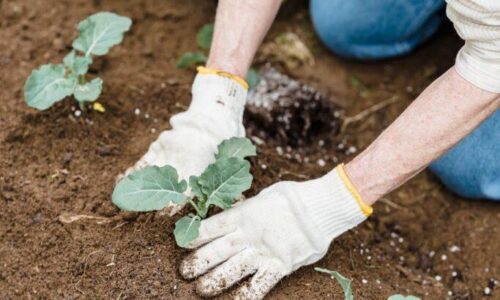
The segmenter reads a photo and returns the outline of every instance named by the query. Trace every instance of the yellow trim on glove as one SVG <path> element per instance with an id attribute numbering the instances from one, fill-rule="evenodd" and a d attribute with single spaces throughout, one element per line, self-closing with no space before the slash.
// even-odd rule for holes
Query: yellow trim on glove
<path id="1" fill-rule="evenodd" d="M 367 217 L 371 215 L 373 212 L 373 208 L 365 203 L 363 201 L 361 196 L 356 189 L 348 177 L 346 173 L 344 167 L 344 163 L 337 165 L 336 169 L 339 176 L 342 180 L 346 187 L 355 199 L 361 210 Z"/>
<path id="2" fill-rule="evenodd" d="M 242 86 L 245 90 L 249 90 L 249 86 L 248 84 L 245 80 L 238 76 L 221 70 L 213 69 L 206 68 L 202 66 L 198 66 L 197 69 L 198 73 L 205 74 L 210 74 L 217 75 L 229 78 L 233 80 Z"/>

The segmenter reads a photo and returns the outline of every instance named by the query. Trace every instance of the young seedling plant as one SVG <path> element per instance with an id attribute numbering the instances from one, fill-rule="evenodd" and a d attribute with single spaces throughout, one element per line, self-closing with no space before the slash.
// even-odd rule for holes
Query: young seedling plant
<path id="1" fill-rule="evenodd" d="M 197 44 L 201 50 L 193 52 L 185 52 L 177 62 L 176 67 L 182 69 L 187 69 L 197 64 L 201 64 L 206 63 L 208 58 L 206 53 L 210 49 L 213 35 L 214 28 L 214 24 L 205 24 L 198 32 L 196 36 Z M 250 88 L 256 86 L 259 81 L 259 74 L 255 69 L 251 68 L 248 72 L 246 80 Z"/>
<path id="2" fill-rule="evenodd" d="M 215 162 L 209 165 L 200 176 L 190 176 L 189 183 L 184 180 L 179 180 L 178 173 L 174 167 L 167 165 L 162 167 L 152 166 L 133 172 L 118 183 L 115 188 L 112 197 L 113 203 L 123 210 L 141 212 L 160 210 L 172 202 L 179 204 L 189 203 L 194 209 L 195 213 L 191 213 L 178 220 L 175 225 L 174 235 L 177 245 L 184 248 L 192 241 L 198 237 L 201 220 L 207 216 L 208 211 L 211 206 L 216 206 L 224 210 L 230 208 L 236 199 L 240 197 L 242 193 L 250 188 L 253 178 L 250 172 L 250 164 L 245 158 L 256 155 L 256 148 L 248 138 L 230 138 L 218 145 L 218 150 L 215 156 Z M 191 195 L 185 195 L 189 184 Z"/>
<path id="3" fill-rule="evenodd" d="M 345 277 L 337 271 L 332 270 L 323 268 L 315 267 L 314 270 L 318 272 L 328 274 L 332 279 L 336 279 L 341 286 L 343 290 L 344 294 L 344 300 L 353 300 L 354 298 L 352 291 L 351 280 Z M 420 298 L 411 295 L 405 296 L 399 294 L 389 296 L 387 300 L 420 300 Z"/>
<path id="4" fill-rule="evenodd" d="M 130 29 L 132 23 L 131 19 L 108 12 L 99 12 L 85 19 L 78 24 L 79 35 L 72 43 L 73 50 L 63 58 L 63 64 L 46 64 L 33 71 L 26 81 L 24 87 L 24 94 L 27 104 L 31 107 L 41 110 L 47 109 L 57 102 L 72 94 L 78 103 L 83 110 L 86 103 L 95 101 L 102 92 L 103 79 L 96 77 L 89 81 L 87 74 L 90 65 L 93 61 L 93 56 L 101 56 L 107 54 L 111 47 L 121 43 L 124 33 Z"/>

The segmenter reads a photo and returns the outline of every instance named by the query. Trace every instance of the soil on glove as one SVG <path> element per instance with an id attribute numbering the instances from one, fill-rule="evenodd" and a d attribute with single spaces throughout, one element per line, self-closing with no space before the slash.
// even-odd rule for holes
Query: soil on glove
<path id="1" fill-rule="evenodd" d="M 162 130 L 169 129 L 169 116 L 186 109 L 190 99 L 189 90 L 195 71 L 175 69 L 175 62 L 184 52 L 196 50 L 195 32 L 204 24 L 213 21 L 216 1 L 95 0 L 91 1 L 48 0 L 42 1 L 0 1 L 0 190 L 0 299 L 148 299 L 197 299 L 193 282 L 182 281 L 177 270 L 180 261 L 188 252 L 175 246 L 172 233 L 174 220 L 155 214 L 124 214 L 112 205 L 110 198 L 117 175 L 138 160 Z M 356 299 L 383 299 L 395 293 L 416 295 L 426 299 L 499 299 L 500 288 L 495 284 L 500 277 L 500 205 L 484 201 L 464 200 L 450 193 L 427 171 L 376 204 L 374 215 L 364 224 L 335 240 L 325 258 L 311 266 L 304 267 L 280 282 L 269 295 L 269 299 L 343 299 L 342 290 L 335 280 L 314 271 L 314 266 L 333 269 L 352 279 Z M 304 180 L 322 175 L 342 160 L 348 160 L 365 147 L 404 110 L 425 87 L 453 64 L 455 54 L 461 44 L 450 25 L 445 25 L 438 36 L 408 57 L 374 63 L 359 63 L 340 60 L 323 48 L 313 33 L 306 5 L 300 1 L 287 1 L 265 43 L 270 43 L 282 32 L 294 32 L 311 50 L 315 59 L 296 68 L 278 59 L 258 55 L 256 62 L 261 65 L 270 60 L 279 71 L 314 88 L 300 95 L 303 101 L 316 97 L 323 108 L 334 113 L 331 125 L 322 114 L 300 114 L 306 110 L 290 106 L 281 109 L 292 112 L 294 120 L 301 120 L 300 132 L 272 127 L 281 122 L 264 118 L 265 112 L 246 116 L 248 135 L 258 141 L 258 156 L 251 161 L 255 180 L 249 197 L 278 180 Z M 106 108 L 106 113 L 90 112 L 75 117 L 75 103 L 69 99 L 42 113 L 29 108 L 24 103 L 22 87 L 31 70 L 45 63 L 61 61 L 70 48 L 78 22 L 94 12 L 108 10 L 132 17 L 134 25 L 121 45 L 113 48 L 107 56 L 98 59 L 90 71 L 104 78 L 104 93 L 99 100 Z M 357 115 L 369 107 L 375 112 Z M 342 126 L 337 117 L 349 121 Z"/>

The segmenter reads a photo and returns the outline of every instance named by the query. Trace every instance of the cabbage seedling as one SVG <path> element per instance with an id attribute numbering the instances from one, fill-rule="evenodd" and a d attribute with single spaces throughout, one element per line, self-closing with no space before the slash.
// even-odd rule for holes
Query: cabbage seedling
<path id="1" fill-rule="evenodd" d="M 209 165 L 200 176 L 190 176 L 189 183 L 184 180 L 179 180 L 178 173 L 174 167 L 167 165 L 162 167 L 152 166 L 133 172 L 118 183 L 115 188 L 112 197 L 113 203 L 123 210 L 143 212 L 159 210 L 171 203 L 183 204 L 187 202 L 194 208 L 195 212 L 187 215 L 178 220 L 175 225 L 174 235 L 177 244 L 181 247 L 185 247 L 198 236 L 201 219 L 205 218 L 210 207 L 215 206 L 224 209 L 230 208 L 234 202 L 242 193 L 250 188 L 253 178 L 250 172 L 250 163 L 244 158 L 256 155 L 256 148 L 248 138 L 230 138 L 218 145 L 218 150 L 215 156 L 215 162 Z M 185 195 L 189 184 L 191 196 Z"/>
<path id="2" fill-rule="evenodd" d="M 72 43 L 73 50 L 63 58 L 63 64 L 49 64 L 43 65 L 38 69 L 33 71 L 26 81 L 24 87 L 25 100 L 29 106 L 43 111 L 68 96 L 73 95 L 83 110 L 85 103 L 94 101 L 101 95 L 103 80 L 97 77 L 89 81 L 86 75 L 90 65 L 93 61 L 92 57 L 106 55 L 112 46 L 121 43 L 124 33 L 130 29 L 132 23 L 131 19 L 108 12 L 102 12 L 92 15 L 78 24 L 79 35 Z"/>
<path id="3" fill-rule="evenodd" d="M 341 286 L 344 292 L 344 299 L 347 300 L 351 300 L 355 299 L 353 297 L 351 284 L 351 280 L 350 280 L 339 273 L 339 272 L 332 270 L 321 268 L 316 267 L 314 270 L 321 273 L 325 273 L 331 276 L 332 279 L 336 279 L 337 281 Z"/>

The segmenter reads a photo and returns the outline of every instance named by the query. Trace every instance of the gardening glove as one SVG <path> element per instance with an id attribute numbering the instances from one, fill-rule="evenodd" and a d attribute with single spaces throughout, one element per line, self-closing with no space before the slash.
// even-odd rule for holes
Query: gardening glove
<path id="1" fill-rule="evenodd" d="M 233 208 L 202 221 L 198 238 L 189 244 L 189 248 L 199 248 L 181 263 L 180 271 L 183 278 L 190 279 L 203 275 L 196 283 L 197 292 L 205 297 L 215 295 L 230 287 L 245 277 L 253 274 L 249 283 L 236 290 L 236 299 L 262 299 L 277 282 L 300 267 L 316 262 L 324 256 L 333 239 L 364 221 L 373 210 L 363 202 L 344 172 L 343 165 L 339 166 L 319 179 L 303 182 L 279 182 L 262 191 L 259 195 L 238 204 Z"/>
<path id="2" fill-rule="evenodd" d="M 143 157 L 132 167 L 127 170 L 125 176 L 134 171 L 149 166 L 159 166 L 170 165 L 175 167 L 181 179 L 187 179 L 192 175 L 200 175 L 205 168 L 215 160 L 214 155 L 218 146 L 223 140 L 233 137 L 245 137 L 245 131 L 242 123 L 244 107 L 246 101 L 248 86 L 246 82 L 237 76 L 221 71 L 199 67 L 192 88 L 192 101 L 187 111 L 175 115 L 170 119 L 171 129 L 163 131 L 157 140 L 153 142 Z M 179 204 L 171 203 L 166 209 L 167 214 L 172 215 L 182 208 Z"/>

